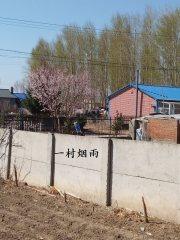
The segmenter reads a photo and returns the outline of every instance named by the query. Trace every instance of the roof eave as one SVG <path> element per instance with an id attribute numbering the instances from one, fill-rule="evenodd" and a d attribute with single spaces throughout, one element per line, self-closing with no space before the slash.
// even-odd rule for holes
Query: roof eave
<path id="1" fill-rule="evenodd" d="M 0 96 L 1 99 L 17 99 L 17 97 L 16 96 L 10 97 L 12 96 Z"/>
<path id="2" fill-rule="evenodd" d="M 133 85 L 129 84 L 124 87 L 119 89 L 108 96 L 107 97 L 108 100 L 110 100 L 118 95 L 132 87 L 132 86 Z"/>
<path id="3" fill-rule="evenodd" d="M 180 100 L 168 99 L 157 99 L 157 101 L 161 101 L 172 102 L 180 102 Z"/>

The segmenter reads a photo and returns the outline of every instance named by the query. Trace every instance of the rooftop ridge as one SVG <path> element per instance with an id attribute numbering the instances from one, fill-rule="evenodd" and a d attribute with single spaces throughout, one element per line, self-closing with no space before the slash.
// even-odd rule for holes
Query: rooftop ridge
<path id="1" fill-rule="evenodd" d="M 27 94 L 24 92 L 13 92 L 13 94 Z"/>
<path id="2" fill-rule="evenodd" d="M 158 85 L 152 84 L 148 84 L 144 83 L 146 84 L 142 83 L 140 83 L 137 85 L 148 86 L 160 87 L 164 87 L 175 88 L 180 88 L 180 86 L 164 85 Z M 133 86 L 134 86 L 137 84 L 134 82 L 130 84 Z"/>

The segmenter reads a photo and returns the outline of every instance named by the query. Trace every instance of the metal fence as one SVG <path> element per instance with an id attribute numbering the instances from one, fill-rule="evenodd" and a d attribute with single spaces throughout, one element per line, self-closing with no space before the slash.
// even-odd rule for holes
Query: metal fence
<path id="1" fill-rule="evenodd" d="M 78 119 L 74 118 L 67 118 L 63 117 L 57 118 L 51 117 L 29 116 L 15 116 L 8 115 L 6 116 L 1 116 L 0 123 L 0 127 L 2 128 L 6 128 L 11 127 L 18 130 L 21 130 L 37 132 L 50 132 L 65 133 L 76 134 L 73 123 L 73 122 Z M 99 118 L 93 117 L 95 118 L 86 118 L 81 122 L 84 134 L 87 135 L 126 135 L 128 134 L 129 122 L 131 118 L 125 117 L 123 117 L 123 122 L 122 127 L 116 134 L 113 128 L 114 122 L 116 120 L 109 118 L 110 119 L 103 118 Z"/>
<path id="2" fill-rule="evenodd" d="M 121 129 L 118 130 L 118 132 L 115 132 L 114 129 L 114 119 L 101 119 L 97 118 L 99 119 L 87 119 L 87 124 L 86 122 L 85 129 L 86 129 L 92 133 L 100 135 L 127 135 L 128 133 L 129 128 L 129 124 L 130 118 L 123 118 L 123 123 Z"/>

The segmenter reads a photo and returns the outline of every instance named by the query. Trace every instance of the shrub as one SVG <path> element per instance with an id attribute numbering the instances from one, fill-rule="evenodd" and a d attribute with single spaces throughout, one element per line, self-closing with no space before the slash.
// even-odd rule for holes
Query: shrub
<path id="1" fill-rule="evenodd" d="M 114 121 L 112 126 L 112 130 L 115 131 L 115 134 L 118 134 L 119 131 L 122 130 L 124 123 L 124 119 L 122 115 L 122 114 L 117 113 Z"/>
<path id="2" fill-rule="evenodd" d="M 87 119 L 85 115 L 78 115 L 76 118 L 77 122 L 80 124 L 82 131 L 84 127 L 87 122 Z"/>

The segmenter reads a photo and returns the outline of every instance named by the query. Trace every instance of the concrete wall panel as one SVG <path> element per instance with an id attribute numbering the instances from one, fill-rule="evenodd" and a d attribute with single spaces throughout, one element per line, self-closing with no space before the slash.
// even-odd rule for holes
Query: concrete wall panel
<path id="1" fill-rule="evenodd" d="M 168 220 L 180 222 L 180 205 L 179 201 L 180 197 L 180 175 L 179 177 L 180 163 L 179 159 L 180 153 L 180 149 L 178 145 L 161 143 L 143 142 L 117 140 L 113 140 L 114 147 L 113 160 L 113 169 L 112 192 L 112 201 L 114 206 L 129 208 L 133 210 L 142 211 L 142 196 L 144 196 L 150 215 Z"/>
<path id="2" fill-rule="evenodd" d="M 22 131 L 15 131 L 13 135 L 12 156 L 11 173 L 13 176 L 14 172 L 13 174 L 14 169 L 13 168 L 14 164 L 16 165 L 18 173 L 19 180 L 23 180 L 30 184 L 37 186 L 47 186 L 49 182 L 50 170 L 50 161 L 48 158 L 48 134 L 42 133 L 38 133 Z"/>
<path id="3" fill-rule="evenodd" d="M 55 150 L 56 149 L 55 162 L 55 186 L 61 190 L 81 198 L 85 200 L 92 201 L 100 203 L 105 204 L 106 200 L 107 174 L 107 167 L 108 145 L 108 139 L 102 139 L 94 137 L 89 137 L 75 136 L 55 134 L 56 144 Z M 87 157 L 78 157 L 78 150 L 83 150 L 87 151 Z M 66 156 L 68 149 L 72 151 L 74 148 L 75 152 L 74 158 Z M 90 156 L 90 152 L 95 149 L 99 152 L 97 157 Z"/>

